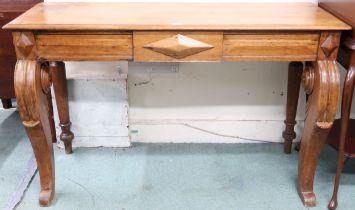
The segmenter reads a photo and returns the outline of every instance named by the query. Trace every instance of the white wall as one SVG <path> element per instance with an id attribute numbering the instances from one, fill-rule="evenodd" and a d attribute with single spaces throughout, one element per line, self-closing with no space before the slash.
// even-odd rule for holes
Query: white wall
<path id="1" fill-rule="evenodd" d="M 70 116 L 72 123 L 72 129 L 75 135 L 75 139 L 73 143 L 73 147 L 95 147 L 99 146 L 120 147 L 125 147 L 130 146 L 128 124 L 128 102 L 126 85 L 127 73 L 127 62 L 67 62 L 66 64 L 68 83 L 68 92 L 69 98 Z M 59 122 L 58 116 L 56 110 L 55 100 L 53 98 L 55 114 L 55 121 Z M 60 133 L 60 127 L 56 126 L 58 140 Z M 62 141 L 57 142 L 62 146 Z"/>
<path id="2" fill-rule="evenodd" d="M 129 90 L 131 131 L 135 131 L 132 136 L 133 140 L 155 142 L 161 142 L 165 141 L 174 142 L 241 142 L 237 137 L 250 138 L 264 140 L 279 141 L 280 131 L 283 127 L 284 109 L 284 102 L 286 97 L 287 63 L 267 62 L 246 62 L 226 63 L 184 63 L 179 65 L 179 72 L 170 71 L 146 72 L 135 71 L 134 65 L 130 67 L 128 83 Z M 151 73 L 151 81 L 143 85 L 134 85 L 148 79 Z M 297 118 L 302 119 L 302 115 Z"/>
<path id="3" fill-rule="evenodd" d="M 139 64 L 129 63 L 128 83 L 129 121 L 131 137 L 132 141 L 149 142 L 245 142 L 245 139 L 252 139 L 278 142 L 282 141 L 281 134 L 284 127 L 283 121 L 285 117 L 285 106 L 287 91 L 287 62 L 240 62 L 232 63 L 225 62 L 221 63 L 193 63 L 171 64 Z M 113 103 L 100 96 L 101 100 L 99 107 L 104 108 L 106 103 L 111 103 L 109 110 L 100 115 L 107 120 L 112 119 L 112 125 L 118 126 L 114 136 L 118 138 L 111 141 L 126 142 L 121 139 L 125 124 L 125 111 L 121 111 L 127 105 L 126 97 L 117 97 Z M 116 88 L 106 89 L 111 97 L 117 94 L 124 94 L 125 80 L 109 80 L 110 83 L 117 83 Z M 302 91 L 297 118 L 299 122 L 296 128 L 300 134 L 304 117 L 305 98 Z M 112 146 L 104 142 L 100 135 L 104 136 L 104 132 L 99 132 L 94 140 L 84 140 L 86 146 L 98 144 Z M 94 99 L 96 94 L 92 94 L 88 99 L 72 98 L 71 104 L 81 104 L 80 99 L 84 103 L 93 105 L 99 103 Z M 266 1 L 260 0 L 258 1 L 242 1 L 246 2 L 318 2 L 315 0 L 282 0 Z M 113 64 L 100 64 L 100 73 L 105 72 L 109 76 L 112 72 Z M 80 125 L 81 129 L 75 126 L 73 130 L 78 129 L 82 136 L 92 135 L 91 131 L 85 130 L 85 126 Z M 84 67 L 82 62 L 74 65 L 69 64 L 68 69 L 74 72 Z M 80 114 L 74 114 L 73 124 L 84 122 L 82 120 L 76 121 Z M 81 85 L 91 85 L 99 87 L 95 82 L 81 82 Z M 109 114 L 116 111 L 122 114 L 115 117 Z M 71 84 L 71 92 L 76 88 L 81 88 Z M 234 0 L 227 0 L 222 2 L 242 2 Z M 96 118 L 95 124 L 104 119 Z M 52 2 L 69 0 L 46 0 Z M 80 105 L 73 109 L 80 110 Z M 196 2 L 212 2 L 208 1 L 195 1 Z M 341 70 L 343 76 L 345 71 Z M 115 130 L 114 126 L 109 128 Z M 79 83 L 74 81 L 72 84 Z"/>

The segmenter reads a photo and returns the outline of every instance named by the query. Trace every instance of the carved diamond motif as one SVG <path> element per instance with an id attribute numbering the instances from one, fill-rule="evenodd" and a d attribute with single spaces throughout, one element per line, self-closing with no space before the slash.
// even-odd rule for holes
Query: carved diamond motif
<path id="1" fill-rule="evenodd" d="M 34 45 L 34 44 L 30 39 L 25 33 L 21 33 L 20 37 L 19 38 L 16 43 L 16 46 L 18 50 L 23 54 L 21 55 L 27 56 L 29 55 Z"/>
<path id="2" fill-rule="evenodd" d="M 146 48 L 165 55 L 179 59 L 213 48 L 214 47 L 208 44 L 188 37 L 180 34 L 177 35 L 164 39 L 145 45 L 144 48 Z"/>
<path id="3" fill-rule="evenodd" d="M 334 40 L 333 36 L 331 35 L 327 37 L 326 40 L 322 43 L 321 48 L 326 56 L 329 57 L 332 53 L 338 46 L 336 42 Z"/>

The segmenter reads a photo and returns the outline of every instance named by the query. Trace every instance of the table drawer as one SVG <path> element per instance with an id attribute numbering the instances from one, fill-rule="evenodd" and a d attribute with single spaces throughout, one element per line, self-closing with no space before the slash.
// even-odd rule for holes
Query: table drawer
<path id="1" fill-rule="evenodd" d="M 141 32 L 134 32 L 133 38 L 134 48 L 134 60 L 141 62 L 153 62 L 157 61 L 162 62 L 178 62 L 201 61 L 221 61 L 222 51 L 223 32 L 183 32 L 177 31 L 151 32 L 143 31 Z"/>
<path id="2" fill-rule="evenodd" d="M 223 59 L 227 61 L 252 60 L 279 61 L 314 61 L 317 57 L 317 50 L 319 38 L 319 34 L 315 32 L 306 32 L 302 33 L 298 32 L 249 32 L 238 32 L 234 33 L 229 33 L 224 35 L 223 46 Z"/>
<path id="3" fill-rule="evenodd" d="M 77 60 L 129 60 L 133 58 L 132 35 L 131 33 L 118 32 L 108 33 L 92 33 L 88 34 L 82 33 L 60 33 L 42 33 L 35 35 L 37 45 L 38 57 L 50 60 L 64 60 L 68 61 Z"/>

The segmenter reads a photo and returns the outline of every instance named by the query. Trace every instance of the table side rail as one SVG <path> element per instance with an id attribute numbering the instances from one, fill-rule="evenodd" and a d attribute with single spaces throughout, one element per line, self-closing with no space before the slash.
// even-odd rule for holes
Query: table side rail
<path id="1" fill-rule="evenodd" d="M 279 32 L 267 31 L 230 31 L 226 32 L 220 31 L 140 31 L 136 32 L 126 31 L 63 31 L 65 32 L 57 31 L 52 32 L 40 31 L 33 32 L 36 49 L 37 58 L 45 60 L 58 60 L 75 61 L 90 60 L 97 61 L 132 60 L 142 62 L 201 62 L 206 61 L 210 62 L 229 61 L 313 61 L 317 60 L 318 45 L 320 37 L 320 31 L 283 31 Z M 15 31 L 14 45 L 20 43 L 23 36 L 18 35 L 32 33 L 27 31 L 23 32 Z"/>

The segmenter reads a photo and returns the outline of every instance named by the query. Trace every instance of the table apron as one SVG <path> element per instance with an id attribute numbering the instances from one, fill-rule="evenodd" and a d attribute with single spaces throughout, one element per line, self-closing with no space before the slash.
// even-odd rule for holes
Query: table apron
<path id="1" fill-rule="evenodd" d="M 220 31 L 108 31 L 56 31 L 52 32 L 40 31 L 34 31 L 33 33 L 36 49 L 36 54 L 37 58 L 43 60 L 90 61 L 98 61 L 131 60 L 141 62 L 208 62 L 231 61 L 315 61 L 317 58 L 317 52 L 320 35 L 320 31 L 230 31 L 226 32 Z M 18 38 L 22 32 L 16 31 L 13 36 Z M 19 40 L 14 40 L 15 44 Z"/>

